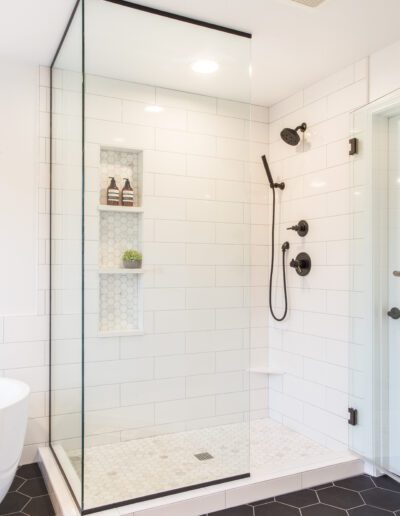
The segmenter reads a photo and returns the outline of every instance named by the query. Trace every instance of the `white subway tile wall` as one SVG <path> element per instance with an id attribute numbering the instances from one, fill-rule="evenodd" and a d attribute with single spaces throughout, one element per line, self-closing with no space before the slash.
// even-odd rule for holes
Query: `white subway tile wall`
<path id="1" fill-rule="evenodd" d="M 267 415 L 266 381 L 248 381 L 250 309 L 251 297 L 249 293 L 251 266 L 249 262 L 251 233 L 249 174 L 257 188 L 266 190 L 265 176 L 260 171 L 260 154 L 268 152 L 268 109 L 258 106 L 110 80 L 90 75 L 87 79 L 86 110 L 87 167 L 85 209 L 86 271 L 85 322 L 85 384 L 88 391 L 85 409 L 87 443 L 100 444 L 160 433 L 189 429 L 242 421 Z M 102 172 L 103 155 L 114 150 L 136 153 L 144 184 L 132 183 L 144 209 L 142 230 L 136 245 L 143 250 L 143 335 L 98 337 L 98 323 L 103 330 L 108 319 L 99 311 L 96 271 L 99 258 L 105 263 L 104 251 L 98 240 L 103 218 L 110 221 L 109 234 L 118 226 L 118 239 L 133 241 L 116 218 L 107 219 L 109 213 L 99 213 L 97 203 L 105 198 L 98 190 L 106 185 L 104 176 L 114 175 L 111 169 Z M 66 449 L 79 449 L 80 374 L 79 311 L 72 286 L 79 278 L 79 267 L 65 277 L 70 268 L 61 267 L 66 255 L 60 255 L 59 296 L 55 295 L 54 336 L 57 340 L 54 354 L 59 363 L 54 368 L 55 405 L 54 434 Z M 70 240 L 78 236 L 75 229 L 62 218 L 63 214 L 79 214 L 79 185 L 68 182 L 66 187 L 77 187 L 70 195 L 70 212 L 60 203 L 60 221 L 55 233 L 70 245 L 71 255 L 79 251 Z M 266 357 L 267 341 L 264 334 L 262 339 L 253 339 L 252 347 Z M 266 274 L 253 277 L 253 285 L 265 292 Z M 262 248 L 266 260 L 266 236 L 260 234 L 255 240 Z M 155 102 L 163 109 L 156 113 L 147 111 L 146 107 Z M 70 356 L 62 350 L 73 341 L 75 345 Z M 122 249 L 118 248 L 111 264 L 116 267 Z M 250 143 L 255 144 L 253 162 L 249 162 Z M 102 288 L 102 296 L 112 295 L 111 288 Z M 260 325 L 266 327 L 265 309 Z M 252 111 L 257 120 L 249 122 Z M 61 135 L 63 121 L 60 117 L 59 128 Z M 132 225 L 126 231 L 137 232 Z"/>
<path id="2" fill-rule="evenodd" d="M 152 392 L 167 393 L 160 403 L 182 400 L 183 382 L 186 397 L 203 398 L 242 390 L 243 376 L 237 371 L 223 371 L 223 356 L 216 353 L 244 350 L 243 320 L 239 313 L 242 299 L 253 304 L 250 366 L 280 368 L 287 374 L 269 377 L 270 416 L 330 446 L 348 442 L 344 429 L 347 406 L 348 339 L 350 274 L 350 250 L 356 261 L 357 241 L 350 241 L 348 232 L 350 187 L 347 151 L 349 111 L 400 86 L 396 64 L 400 47 L 398 43 L 372 55 L 370 69 L 365 58 L 269 108 L 203 97 L 97 77 L 87 77 L 88 134 L 92 142 L 86 145 L 86 186 L 96 201 L 100 147 L 111 136 L 118 139 L 113 146 L 145 149 L 143 194 L 145 198 L 146 263 L 153 268 L 146 281 L 145 326 L 152 333 L 156 326 L 168 330 L 132 338 L 86 338 L 86 350 L 91 369 L 86 396 L 88 409 L 96 413 L 123 409 L 154 403 Z M 49 168 L 50 150 L 48 127 L 50 92 L 49 69 L 41 67 L 37 87 L 39 91 L 40 132 L 36 136 L 39 141 L 37 244 L 38 269 L 37 314 L 31 315 L 0 316 L 0 373 L 27 381 L 32 389 L 29 419 L 23 462 L 34 461 L 36 449 L 48 441 L 48 366 Z M 289 280 L 290 317 L 279 326 L 267 321 L 267 271 L 269 251 L 270 209 L 264 174 L 257 155 L 268 149 L 273 175 L 287 183 L 281 198 L 279 241 L 289 238 L 285 228 L 303 216 L 310 221 L 310 233 L 303 242 L 291 235 L 291 255 L 306 247 L 313 259 L 313 274 L 301 280 L 291 273 Z M 53 353 L 54 367 L 62 368 L 64 381 L 55 399 L 55 410 L 69 438 L 69 429 L 77 427 L 72 416 L 79 405 L 80 341 L 73 331 Z M 167 356 L 175 360 L 184 355 L 204 354 L 204 373 L 185 376 L 154 378 L 154 356 L 160 372 L 165 370 Z M 309 124 L 305 147 L 291 148 L 278 139 L 282 127 L 293 127 L 305 120 Z M 191 234 L 191 223 L 211 223 L 212 227 L 202 226 L 202 240 L 185 245 L 175 240 L 178 222 L 184 222 L 179 231 Z M 150 118 L 139 109 L 142 104 L 160 104 L 166 109 L 153 126 L 147 125 Z M 252 131 L 254 162 L 242 163 L 243 149 L 239 141 Z M 260 415 L 266 415 L 266 379 L 256 374 L 251 380 L 262 399 Z M 196 331 L 182 332 L 179 316 L 185 310 L 193 311 Z M 98 249 L 94 240 L 86 248 L 87 263 L 98 264 Z M 92 437 L 91 443 L 111 442 L 120 438 L 120 432 Z M 79 275 L 54 277 L 59 288 L 73 285 Z M 173 222 L 161 243 L 154 240 L 164 220 Z M 63 327 L 70 328 L 75 316 L 73 302 L 63 304 L 70 313 Z M 241 227 L 251 221 L 252 237 L 248 248 Z M 163 424 L 164 431 L 182 431 L 180 423 Z M 124 431 L 125 439 L 142 435 L 141 428 Z M 139 378 L 143 385 L 142 396 L 132 387 Z M 143 421 L 153 424 L 154 414 L 143 413 Z M 166 306 L 172 310 L 171 321 L 162 316 Z M 221 230 L 224 242 L 210 241 Z M 225 327 L 230 316 L 239 327 Z M 110 382 L 104 383 L 101 368 L 106 369 Z M 61 315 L 60 301 L 55 300 L 55 314 Z M 55 264 L 62 249 L 53 248 Z M 78 188 L 71 173 L 69 188 Z M 54 166 L 54 175 L 62 174 L 62 167 Z M 250 265 L 250 281 L 242 264 Z M 320 425 L 325 416 L 330 415 L 329 424 Z M 282 305 L 282 296 L 276 295 L 277 306 Z M 245 191 L 250 203 L 241 203 Z M 182 303 L 182 288 L 185 292 L 185 308 Z M 212 291 L 212 306 L 206 305 Z M 183 366 L 190 371 L 190 361 Z M 79 147 L 75 159 L 79 164 Z"/>
<path id="3" fill-rule="evenodd" d="M 269 384 L 269 400 L 271 417 L 329 447 L 347 446 L 348 440 L 348 385 L 350 376 L 349 347 L 351 323 L 349 303 L 352 289 L 350 249 L 351 243 L 351 209 L 352 183 L 348 141 L 350 132 L 350 112 L 368 102 L 368 81 L 367 76 L 368 60 L 364 59 L 313 85 L 270 108 L 270 165 L 276 181 L 286 181 L 286 189 L 279 195 L 281 208 L 278 212 L 279 243 L 289 239 L 291 246 L 289 257 L 294 257 L 302 249 L 311 255 L 313 266 L 309 276 L 300 279 L 293 270 L 288 271 L 289 318 L 282 324 L 269 319 L 269 367 L 283 371 L 285 375 L 271 377 Z M 303 141 L 296 147 L 289 147 L 278 136 L 283 127 L 295 127 L 303 122 L 308 125 Z M 293 232 L 288 233 L 287 228 L 301 219 L 307 219 L 310 227 L 308 235 L 302 239 Z M 281 271 L 279 267 L 275 277 L 275 305 L 283 309 Z"/>

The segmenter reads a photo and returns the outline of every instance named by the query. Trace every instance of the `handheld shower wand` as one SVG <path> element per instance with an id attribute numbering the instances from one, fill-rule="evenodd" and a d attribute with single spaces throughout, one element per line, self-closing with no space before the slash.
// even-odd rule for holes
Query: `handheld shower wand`
<path id="1" fill-rule="evenodd" d="M 267 176 L 270 186 L 270 188 L 275 189 L 273 188 L 278 188 L 282 190 L 286 187 L 284 182 L 280 183 L 274 183 L 270 169 L 265 155 L 264 154 L 261 158 L 263 162 L 263 163 Z"/>
<path id="2" fill-rule="evenodd" d="M 275 189 L 278 188 L 282 190 L 285 188 L 285 183 L 274 183 L 270 169 L 265 154 L 261 158 L 266 172 L 270 187 L 272 189 L 273 199 L 272 224 L 272 229 L 271 242 L 272 246 L 269 285 L 269 306 L 272 317 L 277 321 L 281 321 L 285 319 L 288 309 L 286 280 L 285 261 L 286 253 L 289 249 L 289 242 L 284 242 L 281 248 L 282 252 L 283 277 L 284 293 L 284 314 L 280 317 L 275 315 L 272 305 L 272 284 L 274 268 L 275 248 L 275 214 L 276 200 Z"/>

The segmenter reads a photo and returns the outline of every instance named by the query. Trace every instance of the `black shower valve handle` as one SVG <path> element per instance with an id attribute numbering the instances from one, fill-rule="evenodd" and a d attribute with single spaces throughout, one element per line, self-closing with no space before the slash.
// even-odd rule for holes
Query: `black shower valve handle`
<path id="1" fill-rule="evenodd" d="M 289 266 L 290 264 L 290 267 L 294 268 L 298 275 L 302 276 L 306 276 L 310 272 L 311 268 L 311 259 L 308 253 L 302 252 L 296 256 L 296 258 L 291 260 Z"/>
<path id="2" fill-rule="evenodd" d="M 307 235 L 309 228 L 307 221 L 303 220 L 300 220 L 298 224 L 287 228 L 287 230 L 293 230 L 297 232 L 299 236 L 303 237 Z"/>
<path id="3" fill-rule="evenodd" d="M 302 268 L 304 264 L 302 261 L 294 259 L 293 258 L 290 262 L 290 267 L 294 268 L 298 274 L 301 274 L 302 270 Z"/>

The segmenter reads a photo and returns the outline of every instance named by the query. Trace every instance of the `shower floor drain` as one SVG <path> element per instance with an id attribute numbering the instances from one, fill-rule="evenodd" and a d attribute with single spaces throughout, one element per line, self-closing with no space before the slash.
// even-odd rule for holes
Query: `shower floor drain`
<path id="1" fill-rule="evenodd" d="M 207 452 L 202 452 L 204 453 L 200 453 L 193 455 L 200 461 L 204 461 L 209 460 L 214 458 L 211 454 Z"/>

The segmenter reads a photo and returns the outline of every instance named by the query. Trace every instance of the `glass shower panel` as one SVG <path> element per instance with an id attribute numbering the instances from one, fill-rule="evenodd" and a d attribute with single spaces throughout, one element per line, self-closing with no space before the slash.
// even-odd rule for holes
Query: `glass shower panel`
<path id="1" fill-rule="evenodd" d="M 350 306 L 352 313 L 353 327 L 350 360 L 350 406 L 356 408 L 359 416 L 356 426 L 350 427 L 350 447 L 366 458 L 376 467 L 394 475 L 400 476 L 400 452 L 398 441 L 400 425 L 398 369 L 399 357 L 399 330 L 396 308 L 400 307 L 400 300 L 398 296 L 400 238 L 398 220 L 400 201 L 399 189 L 400 167 L 400 97 L 398 92 L 372 103 L 353 114 L 353 133 L 359 140 L 359 151 L 352 163 L 353 192 L 351 206 L 353 231 L 352 252 L 353 289 Z"/>
<path id="2" fill-rule="evenodd" d="M 85 462 L 84 489 L 85 509 L 154 497 L 249 475 L 249 318 L 249 184 L 248 180 L 250 105 L 250 39 L 102 0 L 85 0 L 85 156 Z M 126 251 L 140 252 L 135 263 L 123 259 Z M 108 193 L 110 186 L 118 189 L 116 204 Z"/>
<path id="3" fill-rule="evenodd" d="M 82 234 L 82 85 L 82 4 L 78 4 L 76 8 L 51 70 L 51 325 L 51 341 L 50 362 L 51 366 L 50 389 L 50 441 L 51 447 L 70 485 L 77 502 L 81 506 L 82 450 L 82 254 L 83 249 Z"/>

